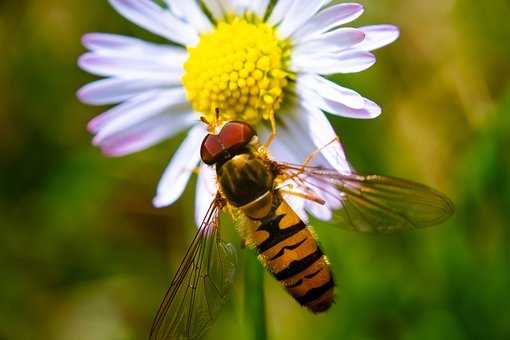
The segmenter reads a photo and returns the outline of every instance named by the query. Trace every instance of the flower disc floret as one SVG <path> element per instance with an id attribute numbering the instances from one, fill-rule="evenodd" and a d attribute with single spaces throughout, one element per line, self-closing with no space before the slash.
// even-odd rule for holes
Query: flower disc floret
<path id="1" fill-rule="evenodd" d="M 184 65 L 183 83 L 187 96 L 195 111 L 203 115 L 207 118 L 214 119 L 213 115 L 219 109 L 221 121 L 241 120 L 254 124 L 271 118 L 281 105 L 288 82 L 288 74 L 286 66 L 290 54 L 288 42 L 278 39 L 275 29 L 260 20 L 248 15 L 242 18 L 237 17 L 220 22 L 212 32 L 202 35 L 198 45 L 188 50 L 189 56 Z"/>

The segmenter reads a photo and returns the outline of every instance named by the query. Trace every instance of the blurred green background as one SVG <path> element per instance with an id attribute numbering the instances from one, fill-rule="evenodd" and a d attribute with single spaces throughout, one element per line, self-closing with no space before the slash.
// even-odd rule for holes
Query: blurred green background
<path id="1" fill-rule="evenodd" d="M 403 234 L 380 236 L 353 234 L 315 223 L 339 284 L 337 303 L 326 315 L 315 316 L 297 306 L 268 274 L 265 278 L 269 339 L 510 339 L 510 19 L 509 0 L 407 0 L 363 1 L 367 13 L 355 24 L 394 23 L 401 27 L 400 41 L 377 52 L 378 64 L 367 72 L 335 78 L 381 104 L 385 112 L 379 119 L 364 122 L 331 117 L 352 162 L 358 170 L 408 178 L 431 185 L 450 195 L 458 207 L 455 216 L 443 226 Z M 150 205 L 158 179 L 182 136 L 138 154 L 118 159 L 106 159 L 91 144 L 84 125 L 102 109 L 83 106 L 75 97 L 75 90 L 94 78 L 77 69 L 76 58 L 84 51 L 79 42 L 82 33 L 93 31 L 115 32 L 155 39 L 118 16 L 105 1 L 1 0 L 0 5 L 0 293 L 0 339 L 145 339 L 161 297 L 193 233 L 193 184 L 175 206 L 159 211 Z M 236 291 L 208 338 L 213 339 L 249 339 L 242 326 L 242 274 L 236 284 Z"/>

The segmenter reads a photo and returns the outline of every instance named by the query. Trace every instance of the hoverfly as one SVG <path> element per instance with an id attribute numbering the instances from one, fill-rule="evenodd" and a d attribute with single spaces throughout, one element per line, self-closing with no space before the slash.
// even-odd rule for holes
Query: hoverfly
<path id="1" fill-rule="evenodd" d="M 219 213 L 227 207 L 243 217 L 246 241 L 258 252 L 260 260 L 297 302 L 316 314 L 328 310 L 333 301 L 335 285 L 330 267 L 310 228 L 290 206 L 284 197 L 284 192 L 294 191 L 297 196 L 322 204 L 333 201 L 339 203 L 335 215 L 339 220 L 337 224 L 346 229 L 363 232 L 388 232 L 426 227 L 441 223 L 453 213 L 453 204 L 446 196 L 423 185 L 404 180 L 380 176 L 362 176 L 355 174 L 341 174 L 335 170 L 301 164 L 293 164 L 278 162 L 270 158 L 267 148 L 260 144 L 255 131 L 248 123 L 233 121 L 224 125 L 219 134 L 208 134 L 201 145 L 201 157 L 203 162 L 215 168 L 217 176 L 217 193 L 208 211 L 174 277 L 155 318 L 149 339 L 197 339 L 203 335 L 216 317 L 232 286 L 236 264 L 235 248 L 221 240 Z M 318 189 L 325 186 L 332 188 L 318 195 Z"/>

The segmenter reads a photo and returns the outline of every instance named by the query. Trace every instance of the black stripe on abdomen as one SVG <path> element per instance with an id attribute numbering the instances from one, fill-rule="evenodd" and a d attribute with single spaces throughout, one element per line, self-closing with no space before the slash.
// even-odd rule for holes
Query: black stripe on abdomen
<path id="1" fill-rule="evenodd" d="M 318 246 L 315 251 L 311 254 L 299 260 L 295 260 L 290 263 L 288 267 L 279 272 L 274 274 L 275 278 L 280 281 L 285 280 L 301 272 L 309 267 L 323 256 L 322 250 Z"/>
<path id="2" fill-rule="evenodd" d="M 296 249 L 300 246 L 305 242 L 307 241 L 307 238 L 304 239 L 295 244 L 282 247 L 278 253 L 268 260 L 269 261 L 273 261 L 277 259 L 285 254 L 285 250 L 292 250 Z"/>
<path id="3" fill-rule="evenodd" d="M 320 269 L 310 274 L 304 276 L 304 279 L 310 279 L 314 277 L 321 272 L 324 268 L 321 267 Z M 304 283 L 304 280 L 302 279 L 300 279 L 293 284 L 287 286 L 287 288 L 292 289 L 290 288 L 295 288 L 299 286 Z"/>
<path id="4" fill-rule="evenodd" d="M 260 225 L 257 231 L 265 231 L 269 233 L 269 237 L 264 241 L 256 246 L 259 253 L 263 253 L 274 246 L 292 236 L 307 227 L 302 221 L 300 221 L 294 225 L 284 229 L 280 229 L 280 222 L 285 215 L 278 215 L 267 222 Z"/>
<path id="5" fill-rule="evenodd" d="M 295 297 L 298 302 L 302 305 L 304 305 L 315 300 L 319 298 L 330 289 L 334 287 L 335 285 L 333 279 L 334 278 L 330 278 L 328 282 L 327 282 L 323 285 L 319 287 L 310 289 L 304 296 L 300 297 Z"/>

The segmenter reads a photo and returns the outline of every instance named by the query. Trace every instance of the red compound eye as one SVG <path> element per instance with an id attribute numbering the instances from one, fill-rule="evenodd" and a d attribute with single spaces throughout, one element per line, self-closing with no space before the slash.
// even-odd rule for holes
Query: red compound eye
<path id="1" fill-rule="evenodd" d="M 248 124 L 244 122 L 234 121 L 226 124 L 222 129 L 219 135 L 220 142 L 226 150 L 232 153 L 237 150 L 247 145 L 256 134 L 253 128 Z"/>
<path id="2" fill-rule="evenodd" d="M 212 165 L 216 163 L 223 155 L 225 151 L 221 143 L 218 135 L 209 134 L 205 138 L 201 146 L 201 151 L 200 149 L 201 157 L 202 161 L 208 165 Z"/>
<path id="3" fill-rule="evenodd" d="M 202 161 L 208 165 L 212 165 L 225 158 L 228 154 L 233 155 L 241 148 L 247 145 L 256 134 L 253 128 L 248 123 L 234 121 L 226 124 L 222 129 L 218 135 L 209 134 L 205 138 L 201 146 L 200 152 Z"/>

